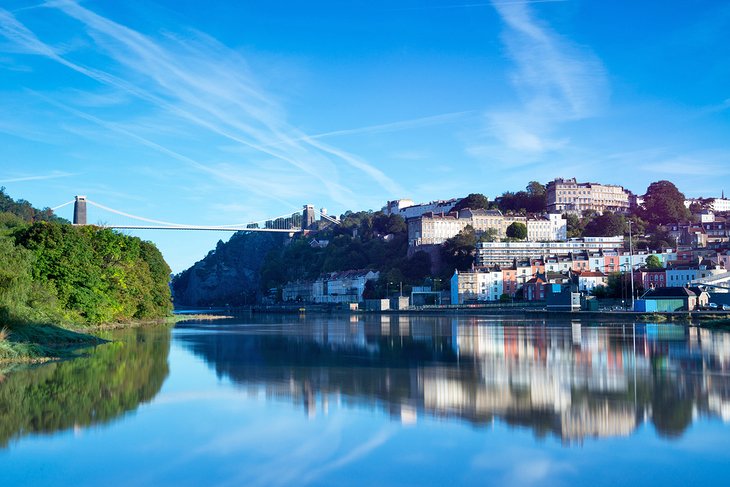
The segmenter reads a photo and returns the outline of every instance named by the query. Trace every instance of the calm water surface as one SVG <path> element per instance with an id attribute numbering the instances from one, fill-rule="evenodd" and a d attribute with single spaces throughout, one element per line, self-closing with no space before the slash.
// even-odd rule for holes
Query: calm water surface
<path id="1" fill-rule="evenodd" d="M 527 321 L 492 317 L 370 316 L 366 317 L 256 316 L 220 321 L 126 331 L 114 335 L 115 342 L 97 348 L 81 359 L 0 374 L 0 485 L 233 485 L 592 485 L 716 485 L 726 483 L 730 468 L 730 334 L 670 325 Z"/>

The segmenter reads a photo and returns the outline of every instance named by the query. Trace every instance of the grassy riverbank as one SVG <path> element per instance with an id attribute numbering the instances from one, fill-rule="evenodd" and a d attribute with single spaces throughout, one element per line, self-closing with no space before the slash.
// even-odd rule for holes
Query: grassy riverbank
<path id="1" fill-rule="evenodd" d="M 40 363 L 52 360 L 72 358 L 77 355 L 80 349 L 108 343 L 106 339 L 101 337 L 106 331 L 125 328 L 133 328 L 144 326 L 166 325 L 171 326 L 179 322 L 194 320 L 199 321 L 211 321 L 231 318 L 231 316 L 207 314 L 176 314 L 162 319 L 107 323 L 74 327 L 67 327 L 45 324 L 7 324 L 0 329 L 0 364 L 7 363 Z"/>
<path id="2" fill-rule="evenodd" d="M 53 325 L 6 325 L 0 332 L 0 362 L 17 362 L 34 363 L 57 359 L 70 358 L 80 348 L 98 345 L 107 341 L 91 334 L 72 330 Z"/>
<path id="3" fill-rule="evenodd" d="M 91 346 L 105 342 L 97 335 L 100 330 L 140 323 L 157 322 L 172 313 L 172 306 L 169 285 L 170 269 L 159 251 L 153 243 L 97 226 L 74 226 L 56 217 L 50 209 L 40 210 L 33 208 L 28 201 L 11 199 L 0 187 L 0 361 L 39 361 L 70 356 L 79 348 Z"/>

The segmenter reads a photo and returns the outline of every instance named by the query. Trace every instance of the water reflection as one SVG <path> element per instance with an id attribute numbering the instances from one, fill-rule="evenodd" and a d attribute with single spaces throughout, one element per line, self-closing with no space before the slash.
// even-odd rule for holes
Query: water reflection
<path id="1" fill-rule="evenodd" d="M 10 440 L 34 433 L 50 433 L 73 428 L 106 423 L 150 400 L 158 393 L 168 373 L 167 359 L 170 347 L 170 331 L 165 328 L 118 332 L 108 337 L 116 341 L 95 348 L 84 357 L 12 372 L 4 376 L 0 374 L 0 448 L 6 448 Z"/>
<path id="2" fill-rule="evenodd" d="M 529 427 L 539 436 L 551 434 L 570 444 L 588 437 L 630 436 L 642 423 L 651 422 L 660 436 L 671 438 L 681 435 L 697 416 L 711 416 L 730 421 L 730 383 L 727 372 L 730 355 L 730 334 L 672 325 L 509 321 L 472 317 L 454 318 L 421 316 L 411 317 L 391 315 L 341 318 L 307 318 L 257 317 L 246 324 L 186 325 L 177 330 L 176 339 L 214 367 L 217 374 L 252 389 L 263 386 L 268 396 L 301 404 L 309 416 L 326 410 L 331 400 L 359 407 L 375 405 L 406 424 L 423 415 L 467 421 L 477 426 L 491 424 L 495 419 L 517 426 Z"/>

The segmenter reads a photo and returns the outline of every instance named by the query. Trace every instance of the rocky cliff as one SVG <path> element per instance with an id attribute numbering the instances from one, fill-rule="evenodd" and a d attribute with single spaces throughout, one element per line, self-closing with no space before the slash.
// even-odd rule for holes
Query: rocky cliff
<path id="1" fill-rule="evenodd" d="M 272 250 L 281 247 L 288 238 L 281 234 L 251 232 L 251 233 L 238 232 L 227 242 L 219 241 L 217 246 L 203 259 L 173 278 L 172 285 L 174 304 L 178 306 L 221 306 L 225 305 L 238 306 L 252 303 L 261 295 L 261 267 L 267 254 Z"/>

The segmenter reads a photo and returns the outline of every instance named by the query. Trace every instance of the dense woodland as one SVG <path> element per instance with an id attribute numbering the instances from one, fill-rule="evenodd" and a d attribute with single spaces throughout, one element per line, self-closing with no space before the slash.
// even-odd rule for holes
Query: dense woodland
<path id="1" fill-rule="evenodd" d="M 38 324 L 70 324 L 79 325 L 162 317 L 170 313 L 172 308 L 168 284 L 171 271 L 154 244 L 110 230 L 92 226 L 76 227 L 54 216 L 50 209 L 36 210 L 26 201 L 16 201 L 9 197 L 2 188 L 0 192 L 0 293 L 0 328 L 5 325 Z"/>

